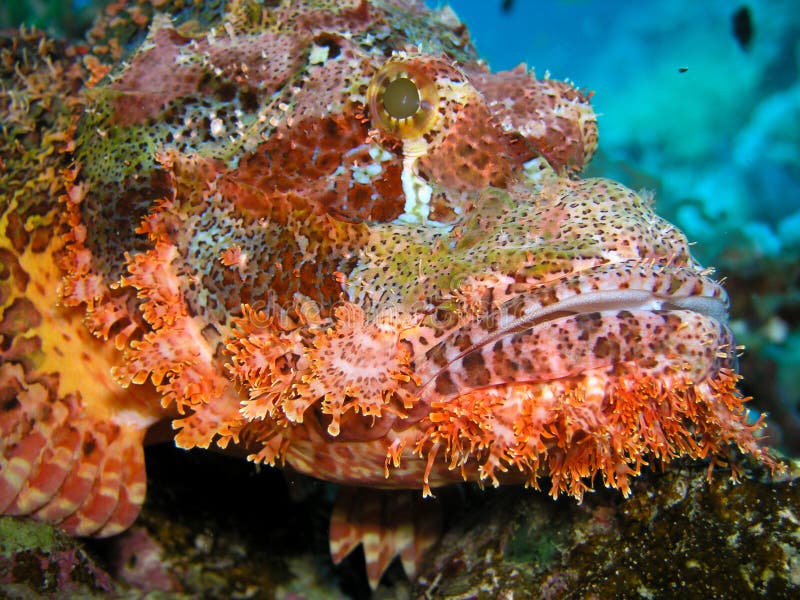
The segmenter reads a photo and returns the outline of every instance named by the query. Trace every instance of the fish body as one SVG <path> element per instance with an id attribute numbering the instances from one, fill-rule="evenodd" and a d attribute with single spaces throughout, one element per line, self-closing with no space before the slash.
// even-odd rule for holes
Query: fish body
<path id="1" fill-rule="evenodd" d="M 415 0 L 285 1 L 264 5 L 246 2 L 184 7 L 164 1 L 114 5 L 89 33 L 88 44 L 57 53 L 43 38 L 21 36 L 5 50 L 5 82 L 19 91 L 5 107 L 3 178 L 0 182 L 0 388 L 2 392 L 0 510 L 49 520 L 77 535 L 114 535 L 132 524 L 145 495 L 142 443 L 155 424 L 170 420 L 177 447 L 243 450 L 254 463 L 286 464 L 299 472 L 349 486 L 430 491 L 461 480 L 526 484 L 580 497 L 596 480 L 629 494 L 629 479 L 653 461 L 664 463 L 681 456 L 727 461 L 733 446 L 771 464 L 736 388 L 736 347 L 728 326 L 725 290 L 692 258 L 685 235 L 653 213 L 652 198 L 609 180 L 580 178 L 597 145 L 597 124 L 587 95 L 568 83 L 538 78 L 524 66 L 494 74 L 477 58 L 464 27 L 449 9 L 431 12 Z M 357 522 L 331 528 L 333 556 L 340 559 L 361 541 Z M 403 542 L 394 539 L 379 559 L 367 552 L 373 584 Z"/>

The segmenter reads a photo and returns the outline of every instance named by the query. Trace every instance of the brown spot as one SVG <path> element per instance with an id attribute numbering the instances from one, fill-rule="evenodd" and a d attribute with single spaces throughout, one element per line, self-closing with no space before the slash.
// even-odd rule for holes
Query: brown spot
<path id="1" fill-rule="evenodd" d="M 615 341 L 611 340 L 604 336 L 600 336 L 597 340 L 592 351 L 597 358 L 606 358 L 611 357 L 613 361 L 618 360 L 620 352 L 619 344 Z"/>
<path id="2" fill-rule="evenodd" d="M 53 238 L 53 228 L 50 226 L 40 226 L 35 229 L 32 234 L 31 245 L 31 250 L 36 253 L 40 253 L 46 250 Z"/>
<path id="3" fill-rule="evenodd" d="M 442 396 L 452 396 L 458 394 L 458 388 L 452 380 L 449 371 L 445 371 L 436 377 L 435 391 Z"/>
<path id="4" fill-rule="evenodd" d="M 9 307 L 7 307 L 0 322 L 0 335 L 9 336 L 13 336 L 39 326 L 42 320 L 41 315 L 32 302 L 26 298 L 16 298 Z"/>
<path id="5" fill-rule="evenodd" d="M 3 360 L 9 362 L 17 362 L 21 364 L 26 372 L 34 370 L 35 360 L 40 354 L 41 348 L 41 338 L 37 335 L 30 336 L 18 335 L 4 337 L 0 346 L 3 351 Z"/>
<path id="6" fill-rule="evenodd" d="M 575 317 L 575 323 L 580 331 L 580 333 L 577 339 L 582 341 L 586 341 L 593 337 L 600 328 L 602 324 L 602 316 L 597 312 L 592 313 L 580 314 Z"/>
<path id="7" fill-rule="evenodd" d="M 451 345 L 455 346 L 462 352 L 468 352 L 473 346 L 472 340 L 469 335 L 463 332 L 459 332 L 455 337 Z"/>
<path id="8" fill-rule="evenodd" d="M 640 367 L 650 370 L 655 369 L 659 364 L 657 358 L 650 356 L 652 357 L 648 357 L 640 359 L 639 362 Z"/>
<path id="9" fill-rule="evenodd" d="M 677 330 L 681 326 L 683 322 L 679 316 L 668 312 L 664 314 L 663 313 L 662 317 L 666 326 L 672 331 Z"/>
<path id="10" fill-rule="evenodd" d="M 5 235 L 14 248 L 18 253 L 22 253 L 28 244 L 29 236 L 28 232 L 25 229 L 20 216 L 17 212 L 12 212 L 8 214 Z"/>
<path id="11" fill-rule="evenodd" d="M 426 354 L 426 359 L 430 361 L 437 366 L 443 368 L 447 365 L 447 361 L 444 350 L 444 346 L 438 345 L 429 350 Z"/>
<path id="12" fill-rule="evenodd" d="M 18 408 L 21 406 L 17 396 L 16 397 L 16 393 L 12 398 L 5 400 L 0 403 L 0 409 L 4 412 L 9 412 Z"/>
<path id="13" fill-rule="evenodd" d="M 559 299 L 555 288 L 549 288 L 545 293 L 540 295 L 540 301 L 543 306 L 547 306 L 555 303 L 559 301 Z"/>
<path id="14" fill-rule="evenodd" d="M 476 351 L 464 357 L 461 361 L 464 369 L 467 374 L 470 384 L 476 386 L 484 386 L 489 384 L 490 380 L 490 373 L 486 368 L 484 358 L 480 352 Z"/>
<path id="15" fill-rule="evenodd" d="M 82 450 L 84 456 L 88 456 L 92 454 L 95 450 L 97 446 L 94 440 L 91 439 L 86 441 L 83 445 Z"/>
<path id="16" fill-rule="evenodd" d="M 20 291 L 24 292 L 30 278 L 26 271 L 22 268 L 15 254 L 11 251 L 5 248 L 0 248 L 0 281 L 6 280 L 11 278 L 13 282 Z"/>

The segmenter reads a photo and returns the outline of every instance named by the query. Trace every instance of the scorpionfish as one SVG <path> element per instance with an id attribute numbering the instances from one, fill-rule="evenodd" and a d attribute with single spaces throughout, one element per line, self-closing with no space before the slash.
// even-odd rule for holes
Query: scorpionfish
<path id="1" fill-rule="evenodd" d="M 373 587 L 396 553 L 411 572 L 433 536 L 414 508 L 435 488 L 463 480 L 487 484 L 520 483 L 579 498 L 597 482 L 630 494 L 630 480 L 646 465 L 688 456 L 728 465 L 735 450 L 772 465 L 737 388 L 736 347 L 727 321 L 728 301 L 723 287 L 692 258 L 685 235 L 653 213 L 652 198 L 610 180 L 580 176 L 596 148 L 599 134 L 589 95 L 566 82 L 537 78 L 526 66 L 494 73 L 478 58 L 465 28 L 449 8 L 430 12 L 420 0 L 299 0 L 207 2 L 142 0 L 112 4 L 81 44 L 65 45 L 25 30 L 2 43 L 3 102 L 0 168 L 0 512 L 46 520 L 77 536 L 111 536 L 131 526 L 145 497 L 144 444 L 160 422 L 171 422 L 171 437 L 180 449 L 217 447 L 348 487 L 416 490 L 417 505 L 389 510 L 413 525 L 377 531 L 368 502 L 335 508 L 330 534 L 332 555 L 337 562 L 363 541 Z"/>

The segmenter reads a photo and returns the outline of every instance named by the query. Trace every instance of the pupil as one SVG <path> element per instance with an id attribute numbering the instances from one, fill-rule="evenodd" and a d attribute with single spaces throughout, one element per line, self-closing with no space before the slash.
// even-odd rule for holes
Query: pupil
<path id="1" fill-rule="evenodd" d="M 394 118 L 399 119 L 404 119 L 413 116 L 419 109 L 420 105 L 420 101 L 418 89 L 415 83 L 411 80 L 407 78 L 398 78 L 389 83 L 386 87 L 383 96 L 383 101 L 384 107 L 388 114 Z"/>

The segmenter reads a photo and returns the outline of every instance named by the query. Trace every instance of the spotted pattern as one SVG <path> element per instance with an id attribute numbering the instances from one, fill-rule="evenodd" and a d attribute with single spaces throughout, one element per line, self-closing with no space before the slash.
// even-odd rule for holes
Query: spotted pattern
<path id="1" fill-rule="evenodd" d="M 95 340 L 82 322 L 83 310 L 60 307 L 57 288 L 62 274 L 57 265 L 66 258 L 62 237 L 69 229 L 57 197 L 63 190 L 60 171 L 68 168 L 71 132 L 79 106 L 74 97 L 84 76 L 74 49 L 44 38 L 41 33 L 22 32 L 10 43 L 0 43 L 0 81 L 4 90 L 15 90 L 2 113 L 2 142 L 0 152 L 0 348 L 0 511 L 6 514 L 30 514 L 81 535 L 111 535 L 125 529 L 136 518 L 146 490 L 142 447 L 143 427 L 156 421 L 155 396 L 141 389 L 127 394 L 110 377 L 110 367 L 121 357 L 116 350 Z M 135 414 L 133 428 L 126 414 Z"/>
<path id="2" fill-rule="evenodd" d="M 50 520 L 76 534 L 108 535 L 129 526 L 145 496 L 141 442 L 153 423 L 170 420 L 177 446 L 245 450 L 253 462 L 279 464 L 331 481 L 375 488 L 423 490 L 465 479 L 491 483 L 522 482 L 579 498 L 596 481 L 629 493 L 629 481 L 644 465 L 683 456 L 728 462 L 734 447 L 774 467 L 777 463 L 759 445 L 736 384 L 734 343 L 728 328 L 726 292 L 693 260 L 685 235 L 654 214 L 651 198 L 609 180 L 580 178 L 598 143 L 597 125 L 587 94 L 567 83 L 538 78 L 524 67 L 493 74 L 478 60 L 465 28 L 449 8 L 429 12 L 420 0 L 325 0 L 211 3 L 134 0 L 99 17 L 85 48 L 60 46 L 38 34 L 20 34 L 0 47 L 0 73 L 10 101 L 2 109 L 0 162 L 0 511 Z M 397 551 L 410 570 L 418 565 L 432 529 L 420 521 L 412 541 L 403 527 L 358 524 L 378 513 L 366 504 L 353 512 L 337 508 L 330 545 L 337 561 L 363 540 L 373 586 Z M 408 116 L 382 96 L 397 76 L 407 80 L 420 94 Z M 382 505 L 400 513 L 417 510 L 391 498 Z"/>

